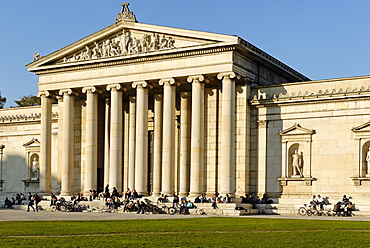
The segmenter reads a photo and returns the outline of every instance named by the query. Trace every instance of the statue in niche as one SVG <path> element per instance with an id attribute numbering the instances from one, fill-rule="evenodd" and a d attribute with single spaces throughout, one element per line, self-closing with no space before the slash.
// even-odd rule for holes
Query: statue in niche
<path id="1" fill-rule="evenodd" d="M 295 150 L 295 151 L 292 157 L 293 176 L 299 176 L 303 177 L 302 159 L 302 157 L 299 153 L 298 155 L 298 150 Z"/>
<path id="2" fill-rule="evenodd" d="M 33 180 L 38 180 L 39 178 L 39 164 L 38 159 L 36 156 L 33 158 L 31 170 L 33 175 L 34 176 L 30 179 Z"/>
<path id="3" fill-rule="evenodd" d="M 366 156 L 367 165 L 367 169 L 366 174 L 369 175 L 370 175 L 370 146 Z"/>

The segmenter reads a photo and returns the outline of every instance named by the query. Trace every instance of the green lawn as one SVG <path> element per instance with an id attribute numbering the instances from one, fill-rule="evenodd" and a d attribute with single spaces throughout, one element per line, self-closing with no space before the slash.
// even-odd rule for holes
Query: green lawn
<path id="1" fill-rule="evenodd" d="M 368 222 L 358 221 L 339 221 L 272 219 L 248 218 L 235 218 L 216 217 L 212 218 L 176 219 L 154 220 L 127 220 L 105 221 L 44 221 L 0 222 L 0 247 L 126 247 L 294 247 L 370 247 L 370 226 Z"/>

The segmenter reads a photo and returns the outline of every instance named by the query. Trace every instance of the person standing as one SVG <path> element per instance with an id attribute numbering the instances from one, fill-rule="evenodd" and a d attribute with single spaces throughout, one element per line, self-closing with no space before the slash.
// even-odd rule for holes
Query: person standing
<path id="1" fill-rule="evenodd" d="M 28 197 L 28 201 L 27 212 L 29 212 L 30 208 L 31 207 L 35 213 L 35 208 L 33 207 L 34 203 L 34 198 L 30 192 L 29 191 Z"/>
<path id="2" fill-rule="evenodd" d="M 34 198 L 36 210 L 37 213 L 38 211 L 38 205 L 41 201 L 41 200 L 40 196 L 36 193 L 35 195 L 34 193 Z"/>

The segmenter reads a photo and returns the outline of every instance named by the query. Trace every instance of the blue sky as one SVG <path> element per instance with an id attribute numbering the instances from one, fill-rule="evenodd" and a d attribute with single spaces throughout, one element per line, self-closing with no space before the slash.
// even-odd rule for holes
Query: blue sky
<path id="1" fill-rule="evenodd" d="M 231 0 L 227 1 L 217 0 L 189 0 L 185 1 L 173 0 L 131 0 L 130 8 L 135 14 L 139 22 L 167 26 L 226 34 L 238 35 L 313 80 L 357 76 L 370 75 L 369 59 L 370 55 L 370 1 L 318 0 L 303 1 L 293 0 Z M 15 1 L 2 1 L 0 11 L 0 91 L 7 99 L 6 107 L 15 106 L 14 101 L 25 95 L 37 94 L 37 76 L 27 71 L 25 65 L 32 61 L 34 51 L 46 55 L 112 24 L 120 10 L 120 5 L 124 0 L 19 0 Z"/>

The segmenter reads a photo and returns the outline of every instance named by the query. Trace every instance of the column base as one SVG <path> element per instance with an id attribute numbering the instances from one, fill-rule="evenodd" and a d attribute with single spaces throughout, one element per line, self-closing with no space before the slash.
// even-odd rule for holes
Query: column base
<path id="1" fill-rule="evenodd" d="M 148 192 L 144 191 L 146 192 L 141 192 L 137 191 L 138 195 L 140 196 L 144 196 L 144 197 L 148 196 Z"/>
<path id="2" fill-rule="evenodd" d="M 44 197 L 49 196 L 52 194 L 49 192 L 39 192 L 38 195 L 43 198 Z"/>
<path id="3" fill-rule="evenodd" d="M 179 195 L 180 199 L 184 197 L 188 197 L 189 193 L 190 192 L 180 192 Z"/>
<path id="4" fill-rule="evenodd" d="M 235 198 L 236 197 L 235 193 L 224 192 L 220 192 L 219 195 L 220 196 L 225 197 L 226 195 L 227 194 L 228 194 L 229 198 Z"/>
<path id="5" fill-rule="evenodd" d="M 69 192 L 63 192 L 63 190 L 60 194 L 60 196 L 71 196 L 71 193 Z"/>
<path id="6" fill-rule="evenodd" d="M 174 193 L 172 190 L 172 192 L 168 191 L 169 192 L 162 192 L 160 193 L 169 197 L 172 197 Z"/>
<path id="7" fill-rule="evenodd" d="M 159 197 L 160 195 L 160 193 L 158 192 L 153 193 L 155 192 L 153 192 L 151 196 L 152 197 Z"/>
<path id="8" fill-rule="evenodd" d="M 202 194 L 204 193 L 200 192 L 190 192 L 188 196 L 189 197 L 197 197 L 201 195 Z"/>

